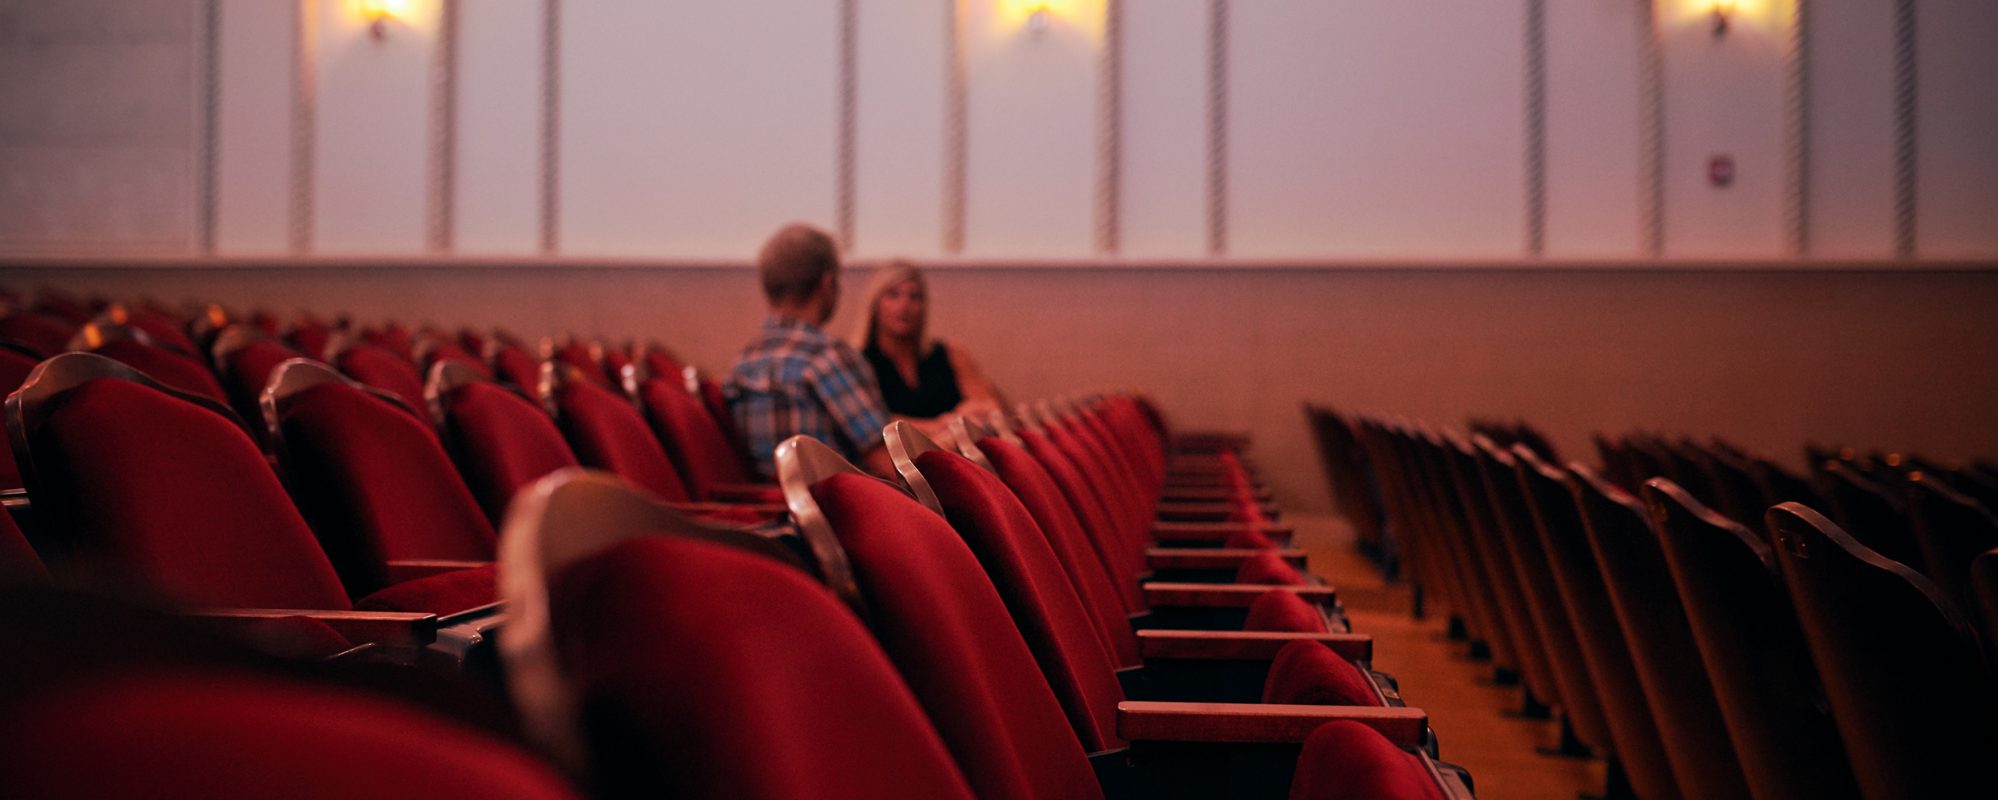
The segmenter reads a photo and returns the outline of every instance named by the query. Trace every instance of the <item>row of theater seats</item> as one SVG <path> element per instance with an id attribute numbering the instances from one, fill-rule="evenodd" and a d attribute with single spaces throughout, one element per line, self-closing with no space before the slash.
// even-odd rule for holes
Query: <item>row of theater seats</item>
<path id="1" fill-rule="evenodd" d="M 1348 631 L 1333 590 L 1309 574 L 1235 439 L 1171 436 L 1147 400 L 1121 395 L 1023 406 L 1017 414 L 957 422 L 947 447 L 902 424 L 885 431 L 900 481 L 866 476 L 811 439 L 785 443 L 777 484 L 755 483 L 711 388 L 657 347 L 625 351 L 577 341 L 509 369 L 506 338 L 293 325 L 206 308 L 190 316 L 140 304 L 78 310 L 58 353 L 40 352 L 6 406 L 23 486 L 0 521 L 0 570 L 38 583 L 137 593 L 173 612 L 75 610 L 99 602 L 47 588 L 15 590 L 29 647 L 0 662 L 9 690 L 0 707 L 1 774 L 40 797 L 130 793 L 119 774 L 65 780 L 59 749 L 154 764 L 172 794 L 406 794 L 550 796 L 581 790 L 742 797 L 1469 797 L 1468 775 L 1440 761 L 1424 712 L 1403 705 L 1391 679 L 1368 669 L 1372 639 Z M 324 674 L 374 670 L 408 699 L 441 680 L 487 701 L 442 717 L 329 684 Z M 162 745 L 144 728 L 120 729 L 103 716 L 134 705 L 189 720 L 206 734 Z M 345 759 L 400 750 L 398 769 L 367 773 Z M 153 631 L 96 645 L 82 617 L 107 630 Z M 0 321 L 56 308 L 45 297 Z"/>
<path id="2" fill-rule="evenodd" d="M 1984 768 L 1998 753 L 1998 661 L 1987 648 L 1998 638 L 1998 527 L 1984 502 L 1994 481 L 1982 465 L 1947 469 L 1908 458 L 1822 459 L 1808 478 L 1732 447 L 1641 435 L 1597 439 L 1605 469 L 1557 462 L 1545 443 L 1528 447 L 1518 429 L 1487 425 L 1471 436 L 1309 407 L 1344 509 L 1355 520 L 1372 520 L 1398 551 L 1404 571 L 1503 672 L 1517 675 L 1528 697 L 1555 705 L 1576 743 L 1611 761 L 1610 794 L 1642 797 L 1905 798 L 1987 793 L 1993 783 Z"/>

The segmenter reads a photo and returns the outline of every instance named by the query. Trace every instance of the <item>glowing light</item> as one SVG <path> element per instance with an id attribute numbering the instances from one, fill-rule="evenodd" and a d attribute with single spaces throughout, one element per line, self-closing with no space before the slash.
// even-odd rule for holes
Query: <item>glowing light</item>
<path id="1" fill-rule="evenodd" d="M 390 23 L 408 20 L 412 10 L 412 0 L 349 0 L 348 5 L 351 15 L 367 25 L 372 36 L 378 40 L 386 37 Z"/>
<path id="2" fill-rule="evenodd" d="M 1789 4 L 1781 0 L 1677 0 L 1660 13 L 1679 25 L 1703 24 L 1711 26 L 1716 36 L 1722 36 L 1737 26 L 1744 23 L 1773 28 L 1783 23 L 1778 14 Z"/>
<path id="3" fill-rule="evenodd" d="M 1001 30 L 1024 31 L 1040 36 L 1057 27 L 1077 28 L 1093 36 L 1100 26 L 1102 0 L 994 0 L 997 21 Z"/>

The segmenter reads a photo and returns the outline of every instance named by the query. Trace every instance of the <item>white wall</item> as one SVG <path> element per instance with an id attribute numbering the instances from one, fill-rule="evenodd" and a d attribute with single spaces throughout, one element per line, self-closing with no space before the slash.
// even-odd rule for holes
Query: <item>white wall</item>
<path id="1" fill-rule="evenodd" d="M 1525 0 L 1225 0 L 1228 257 L 1475 259 L 1520 257 L 1525 243 Z M 285 252 L 294 223 L 312 231 L 311 253 L 423 254 L 435 158 L 452 157 L 453 253 L 522 256 L 539 252 L 543 0 L 459 0 L 455 141 L 431 146 L 440 0 L 412 0 L 385 42 L 369 39 L 349 0 L 213 0 L 218 8 L 214 214 L 216 252 L 248 256 Z M 560 18 L 556 149 L 558 254 L 575 256 L 742 257 L 782 221 L 835 222 L 841 2 L 772 0 L 698 4 L 611 0 L 556 0 Z M 995 259 L 1096 255 L 1105 0 L 1059 0 L 1044 34 L 1026 28 L 1024 0 L 856 0 L 854 243 L 860 256 L 943 253 L 950 10 L 960 13 L 967 108 L 965 255 Z M 0 123 L 0 252 L 194 251 L 199 244 L 205 0 L 0 1 L 0 99 L 10 111 Z M 1791 0 L 1744 1 L 1730 35 L 1712 38 L 1699 0 L 1654 0 L 1664 68 L 1665 257 L 1787 257 L 1788 48 Z M 1547 255 L 1554 258 L 1641 257 L 1640 0 L 1547 4 Z M 1120 43 L 1119 254 L 1135 258 L 1206 258 L 1209 0 L 1125 0 Z M 1806 0 L 1810 5 L 1807 219 L 1812 257 L 1886 256 L 1894 231 L 1892 3 Z M 1918 2 L 1917 256 L 1998 257 L 1998 96 L 1986 85 L 1998 69 L 1998 3 Z M 313 22 L 310 137 L 291 131 L 295 14 Z M 292 220 L 292 147 L 312 144 L 308 219 Z M 1706 159 L 1723 152 L 1738 163 L 1735 186 L 1707 186 Z"/>

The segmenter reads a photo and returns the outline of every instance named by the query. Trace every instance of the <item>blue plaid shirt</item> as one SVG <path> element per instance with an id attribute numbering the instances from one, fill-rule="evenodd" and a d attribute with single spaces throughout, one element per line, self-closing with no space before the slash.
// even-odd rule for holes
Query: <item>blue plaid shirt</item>
<path id="1" fill-rule="evenodd" d="M 765 318 L 758 338 L 741 351 L 723 388 L 738 427 L 764 478 L 775 477 L 773 455 L 777 444 L 794 435 L 805 434 L 839 449 L 849 460 L 858 462 L 862 454 L 881 444 L 881 434 L 889 419 L 872 370 L 851 346 L 807 322 L 772 316 Z"/>

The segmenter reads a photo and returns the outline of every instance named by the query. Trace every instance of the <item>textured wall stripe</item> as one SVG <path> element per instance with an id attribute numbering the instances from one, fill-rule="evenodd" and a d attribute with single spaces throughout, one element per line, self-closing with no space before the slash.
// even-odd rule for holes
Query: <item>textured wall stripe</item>
<path id="1" fill-rule="evenodd" d="M 1207 248 L 1210 255 L 1224 255 L 1227 250 L 1227 131 L 1228 0 L 1210 0 L 1209 13 L 1208 82 L 1207 90 L 1208 140 L 1206 171 L 1206 204 Z"/>
<path id="2" fill-rule="evenodd" d="M 1099 52 L 1097 123 L 1097 151 L 1095 243 L 1098 253 L 1115 253 L 1120 247 L 1121 156 L 1122 119 L 1122 29 L 1123 3 L 1119 0 L 1106 0 L 1103 45 Z"/>
<path id="3" fill-rule="evenodd" d="M 1809 34 L 1810 0 L 1793 0 L 1790 30 L 1786 51 L 1787 90 L 1786 103 L 1786 193 L 1784 213 L 1790 255 L 1804 258 L 1810 250 L 1809 209 L 1810 132 Z"/>
<path id="4" fill-rule="evenodd" d="M 298 0 L 294 3 L 293 82 L 290 161 L 289 247 L 292 253 L 302 254 L 311 251 L 314 227 L 314 181 L 316 150 L 316 36 L 318 0 Z"/>
<path id="5" fill-rule="evenodd" d="M 1644 254 L 1655 257 L 1662 254 L 1664 246 L 1665 191 L 1664 187 L 1665 145 L 1664 139 L 1665 111 L 1663 84 L 1663 54 L 1657 25 L 1655 0 L 1645 0 L 1639 28 L 1640 72 L 1639 128 L 1640 134 L 1640 177 L 1641 244 Z"/>
<path id="6" fill-rule="evenodd" d="M 835 188 L 835 229 L 843 249 L 850 250 L 855 246 L 857 124 L 858 79 L 857 74 L 858 0 L 840 0 L 837 39 L 837 96 Z"/>
<path id="7" fill-rule="evenodd" d="M 543 0 L 542 65 L 540 80 L 540 124 L 539 247 L 543 254 L 556 254 L 559 244 L 559 167 L 560 73 L 560 0 Z"/>
<path id="8" fill-rule="evenodd" d="M 1525 26 L 1525 193 L 1525 247 L 1527 256 L 1536 257 L 1544 255 L 1547 206 L 1547 183 L 1546 84 L 1547 78 L 1545 0 L 1527 0 Z"/>
<path id="9" fill-rule="evenodd" d="M 201 254 L 212 254 L 216 251 L 218 186 L 219 56 L 220 17 L 219 0 L 206 0 L 202 5 L 201 38 L 199 58 L 201 58 L 199 139 L 196 170 L 198 183 L 196 246 Z"/>
<path id="10" fill-rule="evenodd" d="M 1894 103 L 1895 127 L 1894 253 L 1897 257 L 1910 258 L 1915 255 L 1917 243 L 1917 119 L 1919 87 L 1917 69 L 1917 24 L 1915 0 L 1896 0 L 1894 9 L 1895 63 Z"/>
<path id="11" fill-rule="evenodd" d="M 458 80 L 461 1 L 443 0 L 440 10 L 439 33 L 433 52 L 429 114 L 429 149 L 427 167 L 427 247 L 432 252 L 449 252 L 454 245 L 458 107 L 457 87 Z"/>
<path id="12" fill-rule="evenodd" d="M 960 254 L 965 246 L 966 231 L 968 78 L 965 48 L 966 0 L 952 0 L 947 14 L 945 35 L 946 81 L 942 215 L 942 247 L 945 254 Z"/>

